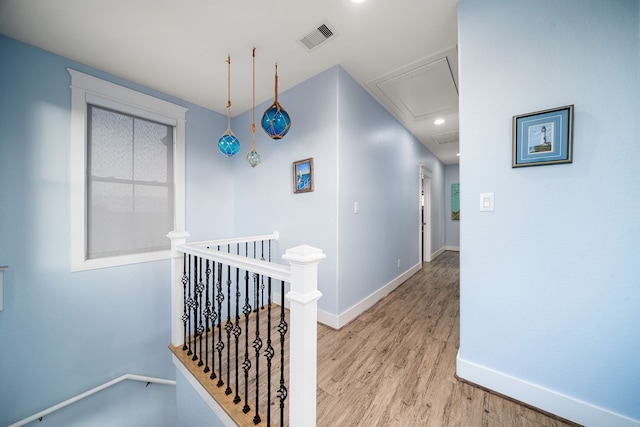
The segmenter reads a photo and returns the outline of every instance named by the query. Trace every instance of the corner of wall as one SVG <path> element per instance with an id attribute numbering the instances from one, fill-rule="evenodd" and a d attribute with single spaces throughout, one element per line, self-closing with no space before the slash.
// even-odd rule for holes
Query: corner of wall
<path id="1" fill-rule="evenodd" d="M 459 350 L 456 362 L 456 373 L 459 378 L 509 397 L 571 421 L 590 427 L 640 427 L 640 420 L 635 420 L 557 392 L 475 363 L 462 358 Z"/>

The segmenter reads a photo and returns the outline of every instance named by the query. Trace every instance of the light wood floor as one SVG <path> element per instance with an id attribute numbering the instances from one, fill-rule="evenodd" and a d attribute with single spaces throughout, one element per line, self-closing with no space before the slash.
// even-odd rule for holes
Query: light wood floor
<path id="1" fill-rule="evenodd" d="M 477 426 L 494 427 L 572 427 L 576 426 L 458 380 L 455 375 L 456 357 L 459 345 L 459 253 L 447 251 L 430 263 L 425 263 L 422 269 L 385 298 L 340 330 L 318 325 L 317 427 L 377 426 L 384 427 L 473 427 Z M 224 395 L 224 388 L 218 388 L 186 354 L 177 348 L 171 349 L 218 401 L 223 402 L 233 397 Z M 240 425 L 253 426 L 254 408 L 248 415 L 241 412 L 242 405 L 231 404 L 222 405 Z M 279 410 L 276 401 L 271 404 L 273 425 L 280 425 Z M 260 413 L 264 426 L 266 406 L 260 403 Z M 260 390 L 261 402 L 266 401 L 266 391 L 263 386 Z M 285 408 L 284 425 L 288 425 L 288 404 Z M 277 357 L 274 361 L 274 374 L 280 370 Z M 261 314 L 261 330 L 264 326 L 265 316 Z M 252 379 L 249 390 L 254 390 Z M 260 334 L 266 337 L 266 330 Z"/>
<path id="2" fill-rule="evenodd" d="M 455 364 L 459 343 L 459 253 L 447 251 L 430 263 L 425 263 L 423 269 L 372 308 L 338 331 L 319 324 L 318 354 L 317 427 L 352 426 L 461 426 L 558 427 L 575 425 L 560 421 L 512 401 L 457 380 L 455 376 Z"/>

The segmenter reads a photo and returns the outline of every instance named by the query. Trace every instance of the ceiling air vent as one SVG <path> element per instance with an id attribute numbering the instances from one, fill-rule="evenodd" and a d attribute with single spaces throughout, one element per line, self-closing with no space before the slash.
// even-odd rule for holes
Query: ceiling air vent
<path id="1" fill-rule="evenodd" d="M 314 49 L 329 39 L 336 36 L 337 34 L 333 26 L 329 22 L 325 21 L 315 29 L 308 34 L 298 40 L 303 45 L 310 51 Z"/>
<path id="2" fill-rule="evenodd" d="M 443 145 L 459 141 L 459 132 L 455 131 L 456 132 L 452 132 L 444 133 L 436 135 L 432 135 L 431 138 L 435 144 L 439 145 Z"/>

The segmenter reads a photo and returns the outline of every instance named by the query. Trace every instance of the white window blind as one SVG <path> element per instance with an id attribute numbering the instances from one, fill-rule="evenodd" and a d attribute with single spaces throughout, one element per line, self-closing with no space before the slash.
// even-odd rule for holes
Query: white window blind
<path id="1" fill-rule="evenodd" d="M 170 243 L 166 236 L 173 228 L 173 152 L 174 130 L 171 126 L 98 106 L 88 104 L 87 167 L 87 259 L 169 249 Z"/>

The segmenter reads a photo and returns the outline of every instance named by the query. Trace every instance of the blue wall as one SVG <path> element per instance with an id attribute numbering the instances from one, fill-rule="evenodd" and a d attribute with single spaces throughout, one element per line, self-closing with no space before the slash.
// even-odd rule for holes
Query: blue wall
<path id="1" fill-rule="evenodd" d="M 176 371 L 177 419 L 175 427 L 198 427 L 204 425 L 208 427 L 224 427 L 224 423 L 213 413 L 211 408 L 206 404 L 202 398 L 180 371 Z"/>
<path id="2" fill-rule="evenodd" d="M 281 239 L 273 249 L 275 262 L 289 248 L 305 243 L 318 247 L 328 255 L 320 265 L 320 308 L 336 316 L 419 263 L 418 174 L 420 162 L 433 172 L 432 186 L 433 250 L 444 247 L 444 167 L 338 65 L 280 95 L 279 101 L 292 115 L 293 127 L 283 141 L 273 141 L 258 127 L 256 138 L 263 164 L 251 169 L 244 158 L 251 145 L 251 111 L 234 119 L 231 127 L 243 145 L 238 156 L 230 159 L 217 152 L 216 141 L 227 125 L 223 116 L 16 41 L 0 36 L 0 155 L 0 243 L 0 265 L 10 265 L 5 275 L 5 309 L 0 315 L 0 425 L 13 422 L 128 372 L 172 379 L 176 376 L 167 346 L 170 341 L 168 261 L 74 273 L 70 273 L 70 96 L 68 67 L 187 107 L 186 148 L 187 229 L 195 240 L 280 231 Z M 315 192 L 295 195 L 292 191 L 292 161 L 314 157 Z M 175 392 L 165 392 L 145 406 L 158 416 L 148 419 L 149 425 L 175 425 L 175 411 L 165 409 L 175 403 Z M 68 425 L 70 419 L 89 419 L 97 406 L 80 404 L 43 420 L 44 425 Z M 105 392 L 100 408 L 121 407 L 118 398 L 137 402 L 141 397 Z M 124 393 L 140 393 L 135 386 L 122 386 Z M 256 107 L 258 121 L 268 102 Z M 353 214 L 353 202 L 360 202 L 360 214 Z"/>
<path id="3" fill-rule="evenodd" d="M 339 177 L 338 200 L 339 285 L 338 315 L 350 308 L 387 284 L 409 269 L 421 263 L 419 258 L 420 234 L 420 184 L 419 163 L 432 171 L 432 215 L 433 219 L 432 246 L 434 251 L 444 245 L 444 233 L 442 215 L 444 200 L 443 165 L 394 118 L 343 70 L 339 68 L 337 85 L 339 89 L 338 104 L 338 171 Z M 359 202 L 359 214 L 354 213 L 354 202 Z"/>
<path id="4" fill-rule="evenodd" d="M 638 0 L 568 0 L 564 1 L 462 0 L 459 5 L 461 180 L 462 207 L 461 236 L 461 337 L 458 369 L 468 369 L 472 380 L 512 396 L 520 388 L 526 391 L 518 398 L 540 404 L 533 390 L 548 398 L 542 408 L 574 419 L 581 414 L 612 412 L 620 416 L 615 424 L 620 426 L 624 416 L 640 423 L 640 210 L 639 133 L 640 129 L 639 4 Z M 574 159 L 572 164 L 511 169 L 511 116 L 570 104 L 575 104 Z M 478 212 L 479 193 L 495 192 L 495 213 Z M 594 420 L 595 415 L 585 415 L 587 425 L 609 425 Z"/>
<path id="5" fill-rule="evenodd" d="M 240 235 L 263 233 L 274 228 L 281 232 L 278 259 L 286 249 L 302 244 L 309 244 L 322 249 L 328 257 L 319 265 L 319 288 L 323 295 L 318 304 L 320 309 L 334 315 L 339 315 L 418 263 L 419 162 L 433 172 L 433 199 L 432 212 L 434 227 L 432 248 L 444 247 L 444 166 L 339 66 L 335 66 L 307 81 L 279 95 L 279 102 L 292 116 L 292 127 L 284 139 L 277 141 L 271 140 L 257 124 L 256 144 L 263 163 L 252 170 L 244 158 L 251 145 L 251 111 L 234 119 L 232 127 L 242 144 L 241 152 L 234 160 L 234 190 L 235 234 Z M 315 190 L 311 193 L 294 194 L 292 188 L 292 161 L 314 157 Z M 256 107 L 257 122 L 272 100 Z M 354 215 L 354 201 L 359 203 L 360 213 Z M 401 267 L 397 268 L 397 259 L 401 259 Z"/>
<path id="6" fill-rule="evenodd" d="M 225 117 L 108 75 L 0 35 L 0 219 L 0 265 L 6 265 L 4 311 L 0 312 L 0 425 L 8 424 L 127 373 L 173 378 L 175 374 L 167 346 L 170 341 L 169 300 L 169 261 L 74 273 L 70 272 L 70 108 L 71 99 L 69 67 L 187 107 L 187 227 L 195 236 L 229 235 L 232 224 L 230 167 L 213 155 L 219 129 L 225 126 Z M 149 425 L 175 426 L 174 391 L 164 393 L 140 410 L 150 411 Z M 71 425 L 61 419 L 85 419 L 96 408 L 89 405 L 72 406 L 73 416 L 45 417 L 42 425 Z M 138 401 L 145 398 L 132 393 L 145 393 L 145 389 L 123 384 L 124 400 Z M 122 395 L 105 393 L 101 406 L 117 408 Z"/>
<path id="7" fill-rule="evenodd" d="M 233 119 L 232 128 L 241 143 L 240 153 L 233 158 L 235 230 L 235 235 L 252 235 L 278 230 L 281 237 L 275 248 L 274 261 L 283 262 L 281 257 L 287 249 L 303 244 L 321 248 L 328 257 L 319 264 L 320 289 L 323 294 L 318 306 L 334 313 L 337 296 L 337 277 L 336 268 L 337 256 L 336 229 L 337 225 L 336 204 L 338 185 L 336 143 L 337 126 L 335 109 L 337 94 L 335 84 L 336 72 L 333 68 L 279 95 L 280 105 L 291 114 L 292 126 L 287 135 L 281 140 L 271 140 L 262 129 L 259 122 L 263 113 L 273 100 L 256 106 L 256 145 L 263 163 L 252 169 L 244 159 L 251 146 L 251 110 Z M 294 194 L 292 180 L 292 162 L 310 157 L 314 158 L 314 192 Z"/>

